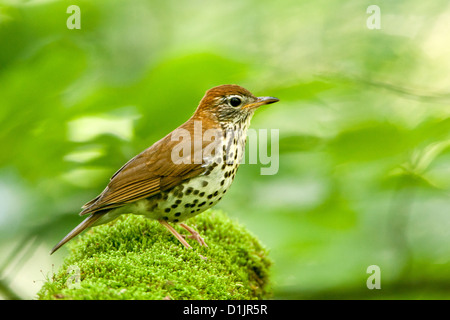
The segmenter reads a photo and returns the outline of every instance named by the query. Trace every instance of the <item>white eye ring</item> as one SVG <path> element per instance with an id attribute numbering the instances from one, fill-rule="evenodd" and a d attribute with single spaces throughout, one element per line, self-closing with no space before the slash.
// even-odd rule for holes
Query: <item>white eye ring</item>
<path id="1" fill-rule="evenodd" d="M 228 100 L 229 105 L 233 107 L 237 107 L 242 104 L 242 98 L 239 96 L 231 96 Z"/>

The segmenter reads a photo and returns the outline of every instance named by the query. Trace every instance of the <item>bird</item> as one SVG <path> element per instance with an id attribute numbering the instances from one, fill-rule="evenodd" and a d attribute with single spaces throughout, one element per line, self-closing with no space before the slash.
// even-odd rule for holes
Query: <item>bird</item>
<path id="1" fill-rule="evenodd" d="M 52 248 L 50 255 L 86 229 L 107 223 L 124 214 L 138 214 L 157 221 L 168 230 L 187 248 L 192 248 L 183 236 L 179 234 L 171 224 L 178 224 L 191 234 L 187 237 L 195 240 L 202 246 L 208 247 L 205 241 L 198 232 L 183 222 L 199 214 L 212 207 L 225 195 L 234 179 L 245 150 L 247 131 L 255 111 L 261 106 L 279 102 L 278 98 L 267 96 L 257 97 L 241 86 L 233 84 L 217 86 L 207 90 L 192 116 L 176 129 L 124 164 L 118 171 L 113 174 L 104 190 L 96 197 L 82 206 L 81 216 L 88 215 L 85 219 Z"/>

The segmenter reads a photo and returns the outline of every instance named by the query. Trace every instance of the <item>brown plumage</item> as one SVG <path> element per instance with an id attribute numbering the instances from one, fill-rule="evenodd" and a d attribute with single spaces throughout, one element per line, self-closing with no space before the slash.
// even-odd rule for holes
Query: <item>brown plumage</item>
<path id="1" fill-rule="evenodd" d="M 219 155 L 213 156 L 214 161 L 204 155 L 204 151 L 211 142 L 203 139 L 207 130 L 216 130 L 219 134 L 220 150 L 225 150 L 225 144 L 230 145 L 231 141 L 227 135 L 226 130 L 243 130 L 243 141 L 233 149 L 235 153 L 233 178 L 241 159 L 247 127 L 255 109 L 261 105 L 275 102 L 279 100 L 272 97 L 256 98 L 248 90 L 236 85 L 222 85 L 208 90 L 199 105 L 192 117 L 178 128 L 130 160 L 112 176 L 107 186 L 99 196 L 84 205 L 80 215 L 90 215 L 65 237 L 52 249 L 52 253 L 87 228 L 113 220 L 122 213 L 131 213 L 142 214 L 152 219 L 156 219 L 177 237 L 186 247 L 190 247 L 184 239 L 168 224 L 169 220 L 173 222 L 180 222 L 205 210 L 219 201 L 218 192 L 232 182 L 222 182 L 221 186 L 215 186 L 217 178 L 224 174 L 219 172 L 217 162 L 223 158 Z M 174 139 L 174 132 L 188 132 L 191 136 L 190 145 L 192 153 L 182 155 L 183 163 L 174 163 L 171 158 L 175 147 L 180 144 L 179 140 Z M 192 229 L 181 223 L 201 245 L 206 245 L 202 238 Z M 213 191 L 209 202 L 199 200 L 207 190 Z M 179 210 L 169 217 L 168 212 L 177 207 L 183 203 L 186 210 Z M 199 178 L 206 191 L 194 190 L 200 182 Z M 197 141 L 201 141 L 201 148 L 196 147 Z M 196 129 L 200 123 L 201 131 Z M 234 107 L 238 100 L 240 104 Z M 226 167 L 224 163 L 222 170 Z"/>

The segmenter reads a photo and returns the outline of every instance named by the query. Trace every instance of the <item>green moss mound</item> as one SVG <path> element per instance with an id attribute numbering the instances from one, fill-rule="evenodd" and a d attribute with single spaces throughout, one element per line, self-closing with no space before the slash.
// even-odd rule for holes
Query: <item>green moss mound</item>
<path id="1" fill-rule="evenodd" d="M 126 215 L 106 225 L 95 227 L 70 243 L 70 253 L 57 273 L 45 283 L 38 294 L 40 300 L 54 299 L 262 299 L 271 297 L 271 287 L 269 281 L 269 269 L 272 261 L 268 258 L 268 252 L 253 235 L 244 228 L 219 211 L 211 210 L 189 220 L 188 224 L 199 232 L 205 240 L 209 247 L 201 247 L 194 239 L 187 239 L 193 249 L 186 249 L 174 236 L 158 223 L 140 216 Z M 180 227 L 174 226 L 180 234 L 187 234 L 185 230 Z M 80 277 L 78 282 L 75 282 L 77 271 Z"/>

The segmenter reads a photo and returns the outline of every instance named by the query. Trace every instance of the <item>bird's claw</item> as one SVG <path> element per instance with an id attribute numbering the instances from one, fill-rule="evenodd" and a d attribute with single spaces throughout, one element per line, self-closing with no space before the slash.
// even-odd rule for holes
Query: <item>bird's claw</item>
<path id="1" fill-rule="evenodd" d="M 208 246 L 204 240 L 199 234 L 198 232 L 193 232 L 192 234 L 187 237 L 189 238 L 194 239 L 201 245 L 199 246 L 203 246 L 208 247 Z"/>

